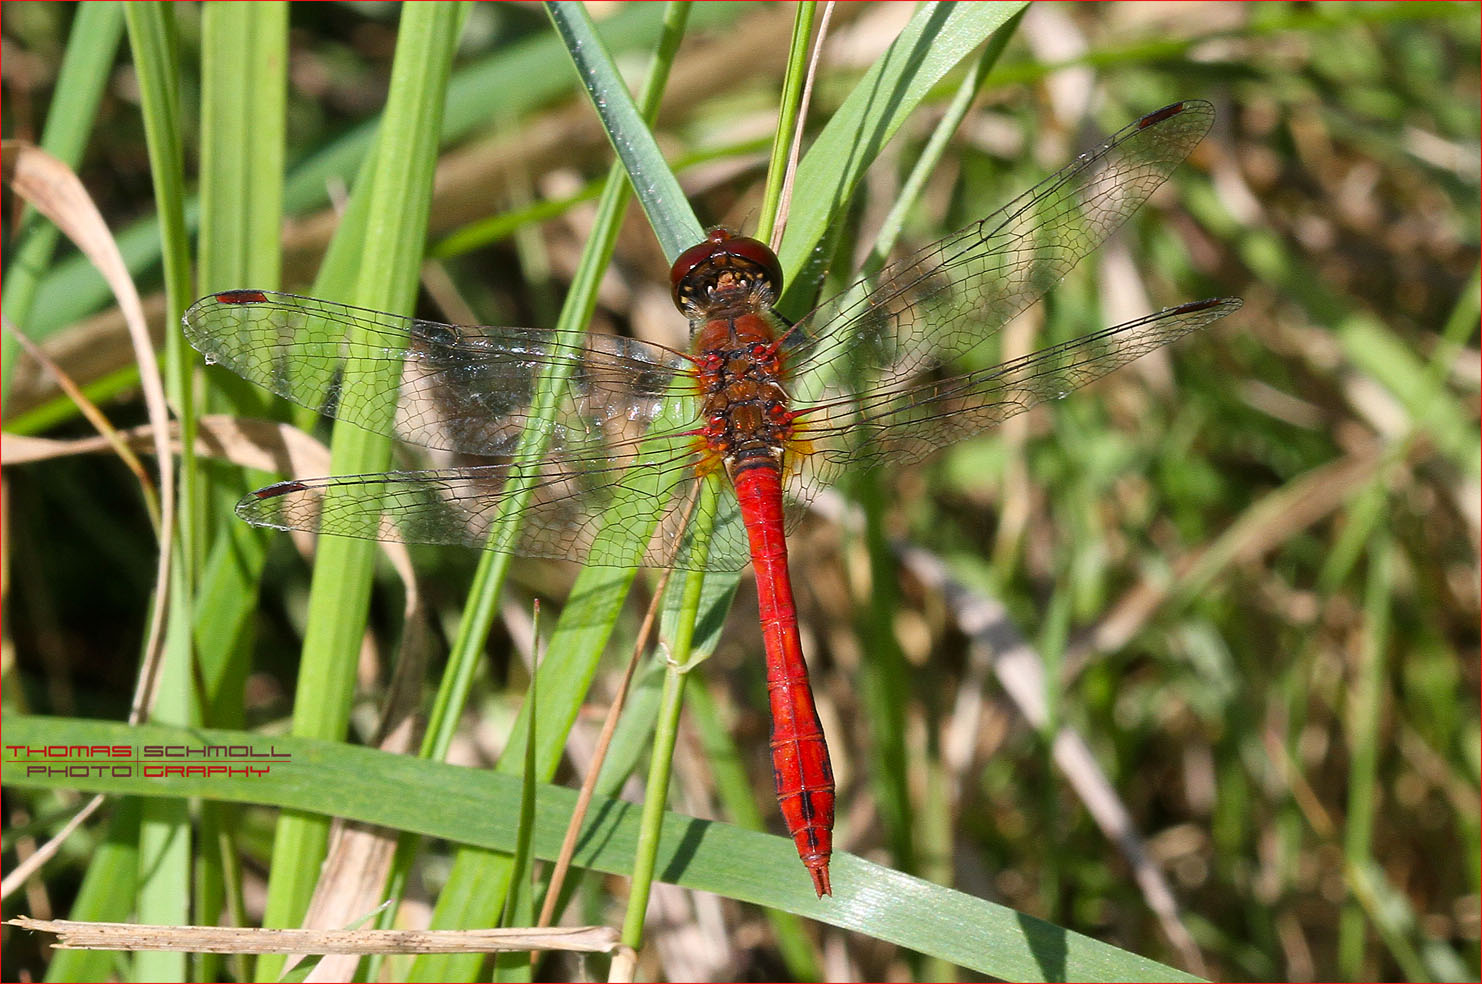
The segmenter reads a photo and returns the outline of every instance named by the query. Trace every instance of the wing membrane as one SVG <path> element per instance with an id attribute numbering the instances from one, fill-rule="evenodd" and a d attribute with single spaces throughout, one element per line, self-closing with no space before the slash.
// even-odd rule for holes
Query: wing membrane
<path id="1" fill-rule="evenodd" d="M 509 455 L 532 418 L 534 401 L 543 376 L 568 362 L 571 371 L 557 396 L 554 416 L 545 426 L 552 452 L 576 457 L 597 452 L 609 442 L 640 436 L 651 422 L 670 410 L 671 384 L 687 364 L 680 354 L 632 339 L 575 332 L 508 327 L 460 326 L 388 314 L 313 298 L 265 291 L 231 291 L 208 296 L 193 304 L 184 317 L 187 339 L 210 360 L 294 402 L 371 430 L 383 431 L 384 407 L 395 401 L 394 434 L 409 442 L 436 449 L 484 455 Z M 395 379 L 389 386 L 341 386 L 346 371 Z M 389 365 L 398 367 L 394 373 L 374 372 Z"/>
<path id="2" fill-rule="evenodd" d="M 259 525 L 377 539 L 483 546 L 507 513 L 520 531 L 496 549 L 600 564 L 737 569 L 750 555 L 734 494 L 695 497 L 698 482 L 726 481 L 696 436 L 694 370 L 687 355 L 618 337 L 522 328 L 455 326 L 282 293 L 242 289 L 207 296 L 184 316 L 187 338 L 210 360 L 303 406 L 431 448 L 476 457 L 461 467 L 287 481 L 256 492 L 239 502 L 238 513 Z M 1208 131 L 1214 111 L 1207 102 L 1187 100 L 1143 117 L 999 211 L 887 268 L 816 308 L 786 332 L 784 360 L 797 430 L 786 512 L 791 527 L 818 490 L 836 481 L 845 468 L 909 464 L 1045 400 L 1060 397 L 1161 345 L 1215 322 L 1241 305 L 1231 298 L 1185 304 L 990 368 L 986 347 L 1004 324 L 1037 300 L 1139 208 Z M 712 510 L 708 558 L 699 560 L 684 518 L 692 501 Z M 514 454 L 531 425 L 539 425 L 547 450 L 537 466 L 518 466 Z M 536 398 L 549 378 L 560 379 L 552 413 L 537 410 Z M 376 385 L 343 386 L 346 377 L 389 380 Z"/>
<path id="3" fill-rule="evenodd" d="M 865 394 L 806 409 L 797 417 L 798 438 L 809 449 L 801 458 L 792 496 L 804 501 L 838 479 L 845 469 L 870 468 L 887 461 L 896 466 L 917 462 L 947 445 L 978 433 L 1047 400 L 1058 399 L 1157 348 L 1206 327 L 1241 307 L 1239 298 L 1221 298 L 1183 304 L 979 371 Z"/>
<path id="4" fill-rule="evenodd" d="M 516 511 L 514 540 L 493 547 L 527 556 L 582 560 L 597 565 L 720 569 L 739 570 L 749 560 L 746 538 L 733 495 L 713 496 L 713 530 L 705 561 L 691 557 L 693 523 L 683 524 L 685 508 L 699 481 L 724 481 L 719 473 L 697 474 L 689 446 L 676 441 L 664 450 L 647 449 L 642 467 L 632 467 L 633 460 L 550 458 L 528 472 L 510 461 L 464 467 L 289 480 L 247 495 L 237 504 L 238 515 L 255 525 L 369 539 L 485 547 L 515 488 L 528 485 L 528 501 Z"/>
<path id="5" fill-rule="evenodd" d="M 844 393 L 890 389 L 919 373 L 939 371 L 971 356 L 1008 322 L 1036 301 L 1137 210 L 1207 133 L 1214 117 L 1211 103 L 1187 100 L 1146 115 L 992 215 L 908 256 L 829 300 L 798 321 L 790 338 L 789 363 L 797 378 L 792 394 L 799 403 L 819 403 Z"/>

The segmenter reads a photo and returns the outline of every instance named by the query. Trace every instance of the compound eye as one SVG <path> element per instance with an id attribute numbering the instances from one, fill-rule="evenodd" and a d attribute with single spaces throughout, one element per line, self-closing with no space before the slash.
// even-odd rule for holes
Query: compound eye
<path id="1" fill-rule="evenodd" d="M 751 237 L 732 236 L 726 243 L 726 251 L 727 255 L 747 264 L 747 284 L 763 283 L 770 288 L 774 295 L 780 295 L 783 284 L 782 271 L 777 257 L 767 245 Z"/>
<path id="2" fill-rule="evenodd" d="M 723 270 L 731 272 L 734 279 L 747 289 L 758 283 L 766 283 L 775 295 L 781 293 L 782 279 L 780 264 L 775 255 L 766 245 L 752 238 L 737 236 L 725 229 L 717 228 L 710 233 L 704 241 L 682 252 L 671 268 L 672 300 L 683 313 L 686 299 L 691 299 L 705 277 L 713 277 Z"/>

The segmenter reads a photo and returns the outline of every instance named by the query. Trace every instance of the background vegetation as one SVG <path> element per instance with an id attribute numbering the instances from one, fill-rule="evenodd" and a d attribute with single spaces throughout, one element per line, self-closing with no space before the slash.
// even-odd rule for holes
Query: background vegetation
<path id="1" fill-rule="evenodd" d="M 1153 203 L 1050 295 L 1026 329 L 1056 341 L 1183 300 L 1238 294 L 1246 308 L 1210 331 L 855 496 L 872 509 L 869 535 L 830 515 L 809 520 L 793 546 L 808 654 L 840 781 L 840 848 L 1193 973 L 1215 977 L 1476 978 L 1479 972 L 1479 438 L 1478 434 L 1479 8 L 1474 4 L 1041 6 L 1027 12 L 906 220 L 904 242 L 918 245 L 984 215 L 1138 115 L 1185 96 L 1213 100 L 1217 127 Z M 612 151 L 539 6 L 475 5 L 462 27 L 442 119 L 408 119 L 388 154 L 438 169 L 427 218 L 395 217 L 429 233 L 417 310 L 450 321 L 550 325 L 579 270 Z M 131 474 L 110 456 L 75 456 L 5 469 L 5 714 L 123 720 L 148 622 L 157 546 Z M 290 6 L 282 204 L 243 195 L 244 217 L 283 216 L 281 260 L 213 258 L 201 240 L 196 292 L 246 285 L 311 291 L 368 240 L 331 234 L 363 216 L 337 217 L 387 100 L 394 52 L 409 28 L 392 4 Z M 161 262 L 158 211 L 170 211 L 144 139 L 149 76 L 118 19 L 59 4 L 8 4 L 3 10 L 3 136 L 37 140 L 73 59 L 99 48 L 98 108 L 73 115 L 79 174 L 119 237 L 161 341 L 178 332 L 177 272 Z M 758 209 L 793 14 L 787 7 L 698 5 L 676 56 L 656 134 L 701 221 L 749 226 Z M 909 979 L 955 973 L 936 940 L 791 920 L 809 901 L 753 906 L 720 873 L 712 893 L 656 884 L 640 974 L 674 979 L 798 977 Z M 678 813 L 775 828 L 754 593 L 743 580 L 712 656 L 691 679 L 669 806 Z M 182 709 L 177 722 L 309 736 L 294 712 L 311 570 L 287 536 L 242 539 L 245 574 L 231 620 L 218 608 L 196 626 L 232 624 L 220 679 L 183 681 L 179 693 L 236 698 Z M 121 427 L 142 422 L 135 365 L 103 284 L 69 248 L 27 255 L 6 209 L 6 316 L 39 340 Z M 490 767 L 506 751 L 530 683 L 530 600 L 552 621 L 574 597 L 575 564 L 515 561 L 447 743 L 452 761 Z M 264 880 L 291 852 L 274 808 L 194 809 L 196 883 L 180 923 L 228 909 L 251 925 L 292 901 Z M 173 8 L 185 174 L 233 152 L 275 171 L 274 123 L 245 103 L 232 119 L 201 112 L 239 80 L 202 76 L 199 53 L 213 42 L 199 8 Z M 654 233 L 630 208 L 596 299 L 597 326 L 682 346 Z M 402 580 L 382 561 L 343 683 L 350 741 L 372 744 L 391 674 L 405 653 Z M 810 115 L 815 135 L 912 13 L 895 5 L 856 4 L 837 10 Z M 75 836 L 4 911 L 77 916 L 90 873 L 131 839 L 126 798 Z M 863 252 L 970 64 L 934 87 L 871 169 L 846 221 Z M 459 629 L 478 555 L 430 548 L 412 555 L 431 627 L 428 701 Z M 69 401 L 6 340 L 5 432 L 63 438 L 89 434 Z M 575 787 L 654 581 L 645 574 L 626 603 L 555 780 Z M 7 871 L 76 810 L 76 793 L 11 784 L 4 789 Z M 417 851 L 395 923 L 424 926 L 474 859 L 445 839 Z M 617 5 L 595 9 L 629 78 L 640 78 L 660 14 Z M 63 964 L 34 937 L 5 930 L 7 974 L 75 978 L 122 972 L 114 962 Z M 596 874 L 581 880 L 566 921 L 619 923 L 626 879 Z M 212 375 L 203 404 L 259 418 L 267 402 Z M 196 499 L 229 501 L 267 476 L 211 467 Z M 138 898 L 121 891 L 113 919 L 169 910 L 141 878 Z M 385 978 L 478 971 L 467 963 L 383 964 Z M 176 977 L 245 975 L 235 963 L 164 966 Z M 12 280 L 21 257 L 40 273 L 32 297 Z M 637 726 L 618 766 L 640 763 L 645 733 Z M 215 215 L 205 186 L 181 216 Z M 542 977 L 603 971 L 548 962 Z M 417 234 L 390 233 L 417 260 Z"/>

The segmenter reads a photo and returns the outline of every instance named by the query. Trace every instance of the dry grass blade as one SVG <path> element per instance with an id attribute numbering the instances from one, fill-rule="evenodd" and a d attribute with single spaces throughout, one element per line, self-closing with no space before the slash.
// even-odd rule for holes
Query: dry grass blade
<path id="1" fill-rule="evenodd" d="M 208 415 L 200 419 L 200 432 L 197 437 L 197 454 L 259 470 L 292 472 L 329 468 L 329 454 L 323 444 L 290 425 L 224 415 Z M 5 433 L 0 438 L 7 464 L 27 463 L 82 454 L 102 453 L 111 450 L 114 445 L 105 437 L 51 439 Z M 152 424 L 117 431 L 121 441 L 131 450 L 157 451 Z M 173 425 L 167 431 L 170 453 L 179 452 L 179 428 Z"/>
<path id="2" fill-rule="evenodd" d="M 73 380 L 24 332 L 7 318 L 3 318 L 4 329 L 12 334 L 26 351 L 53 376 L 62 390 L 72 401 L 139 481 L 151 520 L 158 532 L 160 520 L 153 482 L 132 450 L 120 437 L 118 432 L 96 404 L 89 400 Z"/>
<path id="3" fill-rule="evenodd" d="M 529 950 L 610 953 L 619 949 L 618 933 L 610 927 L 495 929 L 450 931 L 265 929 L 198 926 L 160 926 L 123 923 L 38 920 L 20 916 L 5 923 L 22 929 L 59 934 L 55 947 L 68 949 L 161 950 L 208 953 L 414 954 L 419 953 L 485 953 Z"/>
<path id="4" fill-rule="evenodd" d="M 81 182 L 63 162 L 31 144 L 7 140 L 0 155 L 5 180 L 23 198 L 54 223 L 91 260 L 108 283 L 124 313 L 134 347 L 160 467 L 159 549 L 154 592 L 155 602 L 130 717 L 134 723 L 146 717 L 154 696 L 162 650 L 166 606 L 169 601 L 169 560 L 174 530 L 174 480 L 166 437 L 168 417 L 163 386 L 140 300 L 122 257 L 107 226 Z M 8 895 L 55 853 L 68 836 L 99 808 L 103 797 L 94 797 L 53 837 L 5 879 L 0 896 Z M 146 478 L 140 473 L 147 502 L 153 495 Z"/>
<path id="5" fill-rule="evenodd" d="M 72 832 L 96 812 L 106 798 L 100 794 L 93 797 L 68 821 L 58 833 L 27 857 L 0 880 L 0 899 L 7 898 L 20 887 L 56 853 Z"/>
<path id="6" fill-rule="evenodd" d="M 780 249 L 787 222 L 796 172 L 808 116 L 808 111 L 819 62 L 835 6 L 834 0 L 830 0 L 825 5 L 805 78 L 779 200 L 777 216 L 769 243 L 774 252 Z"/>
<path id="7" fill-rule="evenodd" d="M 593 757 L 572 813 L 550 880 L 537 922 L 538 927 L 547 927 L 554 921 L 556 905 L 573 857 L 579 833 L 595 790 L 595 786 L 628 694 L 631 682 L 655 618 L 669 572 L 665 571 L 659 589 L 654 594 L 617 691 L 611 703 L 595 746 Z"/>
<path id="8" fill-rule="evenodd" d="M 86 255 L 104 277 L 123 311 L 133 343 L 149 420 L 153 429 L 156 455 L 159 462 L 161 502 L 160 543 L 154 593 L 155 598 L 144 658 L 130 716 L 131 723 L 145 719 L 153 702 L 161 656 L 166 606 L 169 602 L 169 563 L 175 523 L 175 485 L 167 438 L 168 409 L 153 344 L 149 336 L 140 299 L 126 265 L 108 227 L 80 180 L 65 163 L 30 144 L 8 140 L 3 147 L 3 168 L 6 181 L 23 198 L 54 223 Z"/>

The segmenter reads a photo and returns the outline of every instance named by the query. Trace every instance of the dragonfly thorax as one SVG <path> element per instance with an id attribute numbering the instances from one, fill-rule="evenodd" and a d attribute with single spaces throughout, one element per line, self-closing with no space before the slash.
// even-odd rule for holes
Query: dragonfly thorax
<path id="1" fill-rule="evenodd" d="M 754 314 L 708 321 L 698 332 L 696 365 L 702 408 L 701 432 L 712 460 L 721 460 L 731 465 L 761 458 L 780 458 L 792 436 L 793 428 L 788 395 L 782 383 L 782 362 L 769 319 Z"/>

